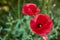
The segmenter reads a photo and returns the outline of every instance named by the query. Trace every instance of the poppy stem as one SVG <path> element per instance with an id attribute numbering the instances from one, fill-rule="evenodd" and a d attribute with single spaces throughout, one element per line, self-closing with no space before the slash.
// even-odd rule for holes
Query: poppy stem
<path id="1" fill-rule="evenodd" d="M 18 0 L 18 17 L 20 20 L 20 0 Z"/>
<path id="2" fill-rule="evenodd" d="M 45 34 L 45 36 L 43 36 L 43 40 L 48 40 L 48 38 Z"/>

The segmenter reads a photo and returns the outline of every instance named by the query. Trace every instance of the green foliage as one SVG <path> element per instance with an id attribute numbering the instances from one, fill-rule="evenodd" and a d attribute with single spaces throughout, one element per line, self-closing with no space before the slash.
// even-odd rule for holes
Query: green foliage
<path id="1" fill-rule="evenodd" d="M 60 38 L 60 0 L 0 0 L 0 40 L 42 40 L 42 37 L 41 37 L 37 35 L 32 32 L 29 26 L 30 26 L 29 22 L 30 24 L 30 19 L 31 17 L 27 15 L 23 15 L 22 12 L 22 8 L 23 4 L 28 3 L 35 3 L 37 6 L 38 7 L 42 10 L 41 11 L 40 13 L 46 14 L 50 16 L 52 19 L 54 24 L 52 29 L 50 33 L 50 34 L 47 35 L 49 39 L 50 40 L 59 40 Z"/>

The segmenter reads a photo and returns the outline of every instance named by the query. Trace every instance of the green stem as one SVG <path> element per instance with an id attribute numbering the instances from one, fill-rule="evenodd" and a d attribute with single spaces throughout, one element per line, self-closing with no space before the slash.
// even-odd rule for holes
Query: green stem
<path id="1" fill-rule="evenodd" d="M 46 8 L 46 0 L 43 0 L 42 5 L 42 12 L 40 13 L 44 13 L 44 12 Z"/>
<path id="2" fill-rule="evenodd" d="M 48 11 L 51 11 L 51 6 L 52 0 L 48 0 L 47 11 L 47 13 L 51 13 Z"/>
<path id="3" fill-rule="evenodd" d="M 20 0 L 18 0 L 18 17 L 20 20 Z"/>

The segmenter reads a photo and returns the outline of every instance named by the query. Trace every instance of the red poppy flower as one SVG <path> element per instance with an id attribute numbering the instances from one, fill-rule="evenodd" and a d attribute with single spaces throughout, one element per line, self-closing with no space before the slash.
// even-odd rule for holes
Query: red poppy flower
<path id="1" fill-rule="evenodd" d="M 22 13 L 27 15 L 31 15 L 29 16 L 33 15 L 38 14 L 36 13 L 40 12 L 40 9 L 36 7 L 36 4 L 30 3 L 26 3 L 28 4 L 24 4 L 22 9 Z"/>
<path id="2" fill-rule="evenodd" d="M 38 14 L 34 17 L 36 18 L 31 19 L 30 23 L 30 27 L 33 32 L 41 36 L 44 36 L 49 33 L 52 27 L 53 23 L 49 16 L 48 16 L 44 14 Z M 44 39 L 48 37 L 43 37 Z"/>

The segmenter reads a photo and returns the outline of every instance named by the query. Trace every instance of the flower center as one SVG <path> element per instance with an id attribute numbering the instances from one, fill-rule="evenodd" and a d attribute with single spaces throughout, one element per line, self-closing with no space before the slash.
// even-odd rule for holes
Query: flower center
<path id="1" fill-rule="evenodd" d="M 40 28 L 41 26 L 41 24 L 38 24 L 37 27 Z"/>

